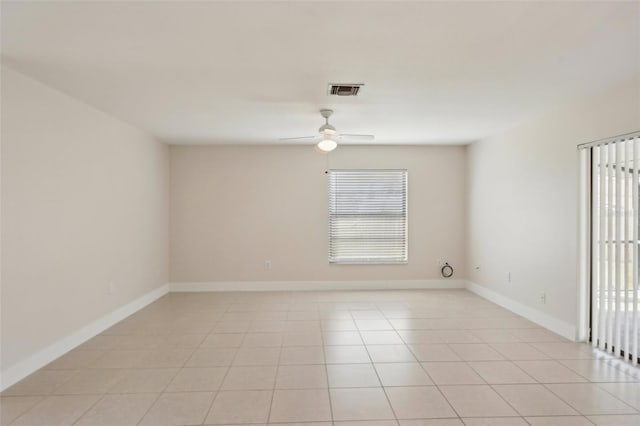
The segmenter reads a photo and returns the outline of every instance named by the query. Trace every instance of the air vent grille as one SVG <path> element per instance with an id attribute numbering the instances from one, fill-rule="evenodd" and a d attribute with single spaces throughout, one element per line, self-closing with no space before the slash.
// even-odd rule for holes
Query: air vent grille
<path id="1" fill-rule="evenodd" d="M 329 86 L 329 92 L 328 90 L 329 95 L 342 96 L 357 96 L 361 88 L 365 84 L 342 84 L 330 83 Z"/>

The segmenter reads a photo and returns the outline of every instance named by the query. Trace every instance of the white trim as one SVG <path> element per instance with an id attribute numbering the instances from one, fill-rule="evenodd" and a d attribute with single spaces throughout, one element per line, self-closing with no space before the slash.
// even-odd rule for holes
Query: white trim
<path id="1" fill-rule="evenodd" d="M 465 289 L 478 295 L 571 340 L 576 339 L 576 326 L 557 319 L 545 313 L 520 303 L 487 288 L 463 279 L 426 279 L 422 280 L 380 280 L 358 281 L 260 281 L 216 282 L 172 283 L 166 284 L 98 319 L 68 336 L 50 345 L 0 373 L 0 391 L 5 389 L 103 331 L 170 292 L 258 291 L 306 291 L 341 290 L 391 290 L 414 289 Z"/>
<path id="2" fill-rule="evenodd" d="M 467 280 L 466 289 L 523 317 L 568 339 L 574 341 L 576 340 L 576 334 L 577 330 L 575 325 L 565 322 L 553 317 L 548 314 L 523 304 L 496 292 L 485 287 Z"/>
<path id="3" fill-rule="evenodd" d="M 580 150 L 578 155 L 579 159 L 578 206 L 578 226 L 577 233 L 578 237 L 577 294 L 577 334 L 576 336 L 579 341 L 588 341 L 589 337 L 590 299 L 590 275 L 592 266 L 590 256 L 592 240 L 591 239 L 591 212 L 591 150 Z"/>
<path id="4" fill-rule="evenodd" d="M 228 291 L 316 291 L 339 290 L 388 290 L 411 289 L 465 289 L 466 280 L 456 279 L 426 279 L 424 280 L 379 280 L 357 281 L 227 281 L 205 282 L 185 282 L 169 283 L 169 292 L 205 292 Z"/>
<path id="5" fill-rule="evenodd" d="M 27 358 L 8 368 L 0 373 L 0 391 L 5 389 L 39 369 L 120 321 L 148 305 L 168 293 L 170 285 L 166 284 L 101 317 L 71 334 L 59 340 L 40 350 Z"/>
<path id="6" fill-rule="evenodd" d="M 201 282 L 185 282 L 169 283 L 169 292 L 212 292 L 235 291 L 318 291 L 341 290 L 391 290 L 414 289 L 465 289 L 505 308 L 537 324 L 573 341 L 576 341 L 576 326 L 572 324 L 559 320 L 543 312 L 520 303 L 487 288 L 463 279 L 428 279 L 423 280 L 379 280 L 357 281 L 233 281 Z"/>

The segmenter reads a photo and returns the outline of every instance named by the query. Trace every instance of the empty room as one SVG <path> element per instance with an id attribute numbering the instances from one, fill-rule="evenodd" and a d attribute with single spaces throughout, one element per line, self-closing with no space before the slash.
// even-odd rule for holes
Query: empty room
<path id="1" fill-rule="evenodd" d="M 23 1 L 1 0 L 0 172 L 0 426 L 527 426 L 640 426 L 640 1 Z"/>

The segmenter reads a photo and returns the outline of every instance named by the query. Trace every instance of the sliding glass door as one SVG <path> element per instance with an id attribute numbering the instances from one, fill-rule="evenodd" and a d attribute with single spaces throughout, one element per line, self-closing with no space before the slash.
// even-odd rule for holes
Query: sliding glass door
<path id="1" fill-rule="evenodd" d="M 584 147 L 590 150 L 591 164 L 590 254 L 591 314 L 590 323 L 592 344 L 603 350 L 638 362 L 640 335 L 638 317 L 640 313 L 638 284 L 640 264 L 638 260 L 640 236 L 639 191 L 640 139 L 637 134 L 633 134 Z"/>

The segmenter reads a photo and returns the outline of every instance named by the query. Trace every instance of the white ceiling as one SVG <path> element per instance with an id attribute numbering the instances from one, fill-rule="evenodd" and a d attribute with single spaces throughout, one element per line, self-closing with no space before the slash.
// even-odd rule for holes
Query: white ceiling
<path id="1" fill-rule="evenodd" d="M 10 66 L 147 131 L 169 143 L 277 143 L 278 138 L 312 135 L 323 122 L 317 110 L 328 107 L 336 110 L 332 122 L 341 132 L 376 134 L 376 144 L 465 143 L 499 132 L 574 98 L 595 92 L 640 72 L 640 2 L 356 2 L 34 2 L 2 2 L 2 59 Z M 329 97 L 326 92 L 328 82 L 366 83 L 358 98 Z"/>

